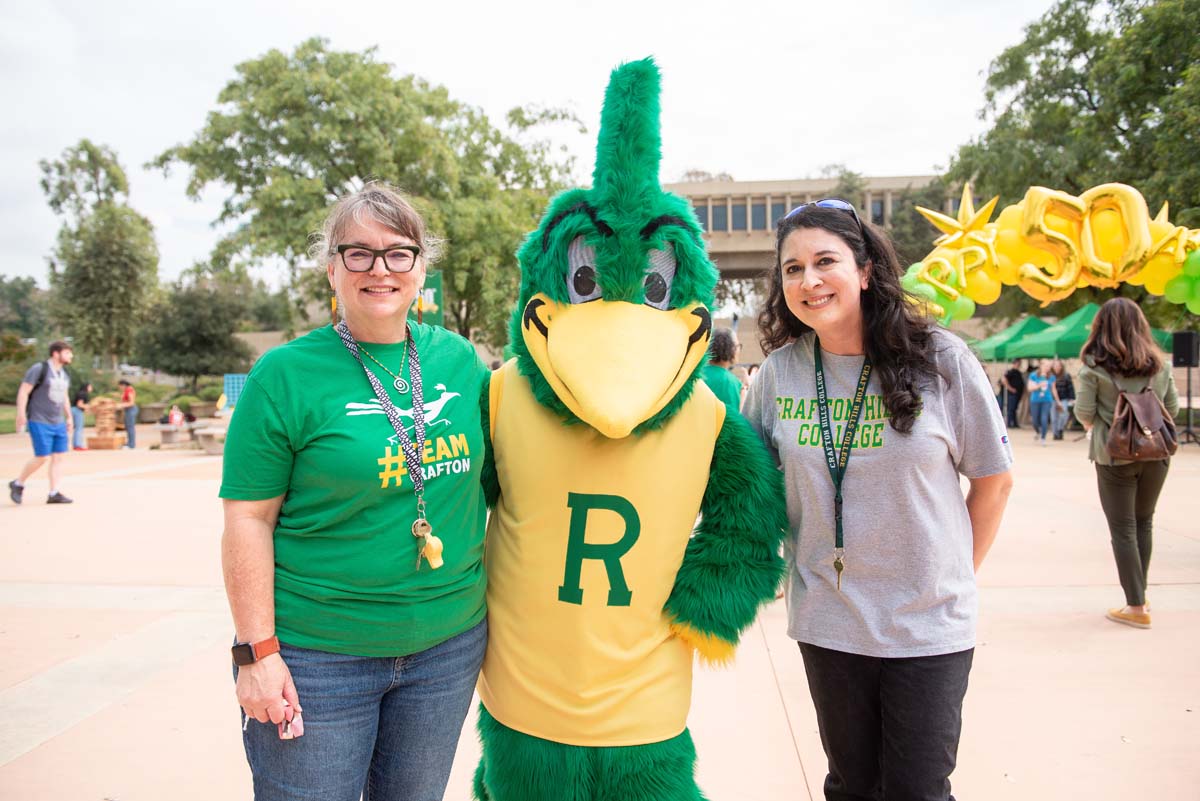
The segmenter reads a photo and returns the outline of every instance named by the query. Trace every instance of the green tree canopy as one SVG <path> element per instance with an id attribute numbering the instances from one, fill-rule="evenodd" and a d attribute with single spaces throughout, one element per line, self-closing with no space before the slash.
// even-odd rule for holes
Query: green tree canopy
<path id="1" fill-rule="evenodd" d="M 29 277 L 22 278 L 18 277 L 9 278 L 0 275 L 0 333 L 11 332 L 25 338 L 38 337 L 46 326 L 46 302 L 45 293 L 37 287 L 36 281 Z"/>
<path id="2" fill-rule="evenodd" d="M 127 353 L 149 295 L 156 285 L 158 252 L 150 222 L 123 202 L 128 190 L 125 173 L 112 150 L 83 138 L 78 145 L 66 149 L 58 161 L 41 161 L 43 190 L 53 211 L 65 217 L 50 264 L 51 314 L 56 324 L 82 348 L 108 356 L 114 369 L 121 353 Z"/>
<path id="3" fill-rule="evenodd" d="M 150 321 L 139 330 L 136 340 L 135 355 L 141 365 L 179 376 L 190 377 L 194 394 L 199 376 L 246 371 L 252 354 L 249 347 L 233 334 L 248 312 L 246 301 L 235 287 L 205 281 L 189 285 L 178 283 L 154 304 L 148 317 Z"/>
<path id="4" fill-rule="evenodd" d="M 158 252 L 150 222 L 128 206 L 103 201 L 91 209 L 76 228 L 66 225 L 60 230 L 55 254 L 50 266 L 50 281 L 52 289 L 51 314 L 63 330 L 87 350 L 108 356 L 114 369 L 120 355 L 129 353 L 135 331 L 142 321 L 147 301 L 157 282 Z"/>
<path id="5" fill-rule="evenodd" d="M 1200 37 L 1196 36 L 1200 0 L 1059 0 L 1045 15 L 1025 28 L 1026 39 L 1002 52 L 989 67 L 982 118 L 990 123 L 989 131 L 959 149 L 947 176 L 953 181 L 972 181 L 979 195 L 1000 194 L 1002 206 L 1018 201 L 1029 186 L 1040 185 L 1076 193 L 1106 182 L 1124 182 L 1144 193 L 1153 214 L 1164 200 L 1171 203 L 1173 222 L 1200 228 Z"/>
<path id="6" fill-rule="evenodd" d="M 1200 228 L 1200 38 L 1196 34 L 1200 0 L 1058 0 L 1045 15 L 1025 28 L 1025 40 L 1003 51 L 990 65 L 981 117 L 991 125 L 983 135 L 959 148 L 946 177 L 953 182 L 971 181 L 976 195 L 1000 195 L 1000 207 L 1019 201 L 1030 186 L 1040 185 L 1077 194 L 1090 187 L 1115 181 L 1133 186 L 1145 196 L 1152 215 L 1168 201 L 1173 223 Z M 1084 289 L 1055 304 L 1054 313 L 1065 314 L 1092 300 L 1102 301 L 1115 292 L 1137 300 L 1155 325 L 1172 330 L 1197 323 L 1180 308 L 1127 283 L 1115 290 Z M 1036 300 L 1002 304 L 1013 313 L 1037 308 Z"/>
<path id="7" fill-rule="evenodd" d="M 75 146 L 66 149 L 58 161 L 43 160 L 39 162 L 42 173 L 41 186 L 51 208 L 56 214 L 64 215 L 77 224 L 94 207 L 103 203 L 115 203 L 128 193 L 127 177 L 113 149 L 95 144 L 85 138 Z"/>
<path id="8" fill-rule="evenodd" d="M 213 261 L 240 259 L 255 262 L 279 258 L 294 271 L 304 263 L 309 234 L 318 229 L 331 203 L 372 179 L 388 180 L 411 195 L 433 231 L 449 239 L 440 267 L 445 273 L 449 323 L 465 335 L 474 330 L 493 345 L 504 340 L 503 309 L 516 294 L 518 275 L 514 254 L 522 236 L 535 227 L 544 199 L 568 178 L 571 163 L 565 156 L 556 160 L 547 141 L 526 141 L 536 127 L 572 118 L 556 110 L 516 109 L 507 116 L 511 135 L 498 130 L 481 112 L 451 99 L 446 90 L 413 76 L 394 76 L 390 65 L 377 60 L 375 50 L 341 52 L 330 50 L 324 40 L 311 38 L 289 55 L 276 50 L 236 66 L 237 75 L 218 95 L 219 106 L 192 140 L 163 152 L 151 164 L 165 170 L 178 163 L 189 167 L 188 193 L 195 198 L 212 183 L 228 191 L 217 222 L 235 227 L 217 247 Z"/>

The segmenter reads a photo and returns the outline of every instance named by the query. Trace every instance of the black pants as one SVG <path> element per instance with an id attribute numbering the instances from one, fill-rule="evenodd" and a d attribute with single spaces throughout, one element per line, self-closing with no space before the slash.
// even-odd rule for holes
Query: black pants
<path id="1" fill-rule="evenodd" d="M 973 657 L 973 649 L 950 654 L 912 658 L 875 658 L 821 648 L 807 643 L 800 644 L 811 695 L 816 709 L 820 734 L 829 765 L 824 790 L 827 801 L 952 801 L 949 778 L 955 767 L 961 727 L 961 711 Z"/>
<path id="2" fill-rule="evenodd" d="M 1169 469 L 1169 460 L 1111 466 L 1096 464 L 1097 480 L 1101 504 L 1109 526 L 1111 543 L 1119 577 L 1128 605 L 1135 606 L 1145 604 L 1145 593 L 1152 548 L 1152 522 L 1154 510 Z"/>

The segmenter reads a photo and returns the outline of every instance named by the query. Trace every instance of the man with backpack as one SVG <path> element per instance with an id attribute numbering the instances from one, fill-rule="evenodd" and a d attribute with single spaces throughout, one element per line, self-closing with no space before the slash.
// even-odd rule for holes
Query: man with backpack
<path id="1" fill-rule="evenodd" d="M 16 505 L 22 502 L 26 479 L 41 467 L 49 458 L 50 492 L 46 503 L 63 504 L 73 502 L 59 491 L 63 455 L 69 451 L 72 422 L 68 397 L 70 377 L 65 368 L 73 359 L 73 351 L 67 343 L 58 340 L 49 346 L 49 359 L 34 365 L 25 373 L 18 392 L 15 424 L 18 432 L 27 426 L 33 444 L 34 458 L 26 463 L 17 479 L 9 482 L 10 497 Z"/>

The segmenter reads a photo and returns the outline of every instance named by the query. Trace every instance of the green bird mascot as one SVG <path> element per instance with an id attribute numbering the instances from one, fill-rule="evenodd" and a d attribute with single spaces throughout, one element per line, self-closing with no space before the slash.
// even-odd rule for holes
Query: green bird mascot
<path id="1" fill-rule="evenodd" d="M 516 357 L 492 375 L 489 412 L 495 465 L 484 477 L 493 509 L 486 541 L 490 639 L 479 683 L 482 754 L 473 789 L 479 801 L 671 801 L 703 799 L 694 777 L 695 749 L 686 726 L 694 651 L 713 662 L 727 660 L 762 602 L 773 598 L 784 569 L 777 551 L 787 522 L 780 474 L 747 424 L 697 380 L 711 330 L 710 305 L 717 277 L 689 204 L 660 188 L 659 73 L 652 59 L 623 65 L 612 73 L 603 108 L 592 188 L 558 195 L 518 253 L 523 281 L 510 335 Z"/>

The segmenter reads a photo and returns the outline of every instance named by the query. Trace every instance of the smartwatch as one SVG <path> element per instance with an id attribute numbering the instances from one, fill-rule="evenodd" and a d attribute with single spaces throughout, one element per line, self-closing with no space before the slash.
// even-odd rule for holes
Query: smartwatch
<path id="1" fill-rule="evenodd" d="M 236 642 L 231 649 L 232 656 L 234 664 L 238 666 L 244 666 L 252 664 L 272 654 L 279 652 L 280 644 L 276 635 L 255 643 Z"/>

